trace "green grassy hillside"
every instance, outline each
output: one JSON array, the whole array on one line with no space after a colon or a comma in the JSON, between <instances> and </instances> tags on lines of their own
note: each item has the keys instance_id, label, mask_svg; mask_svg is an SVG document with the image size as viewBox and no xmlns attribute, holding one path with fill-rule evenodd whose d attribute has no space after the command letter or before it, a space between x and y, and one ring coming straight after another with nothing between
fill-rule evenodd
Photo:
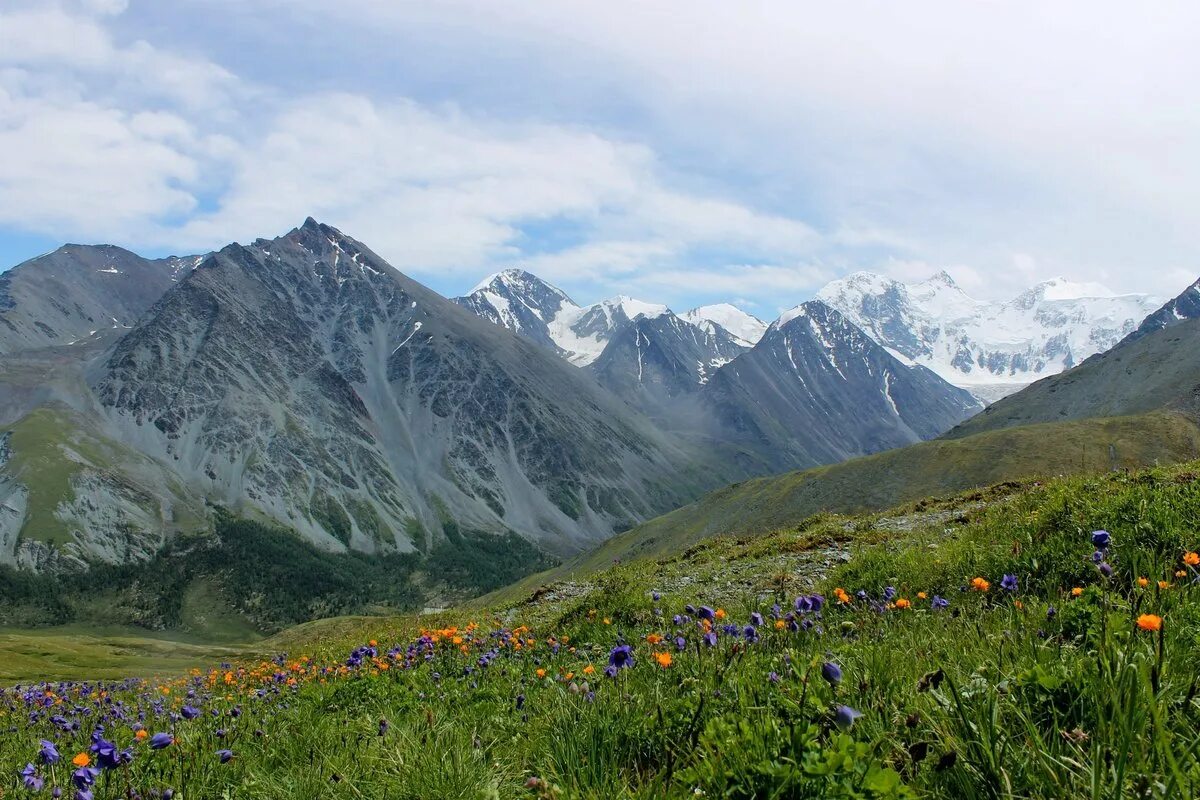
<instances>
[{"instance_id":1,"label":"green grassy hillside","mask_svg":"<svg viewBox=\"0 0 1200 800\"><path fill-rule=\"evenodd\" d=\"M867 516L822 515L795 527L750 537L718 537L664 558L632 561L517 601L420 618L352 618L309 623L180 674L144 681L27 684L0 694L0 792L23 797L29 780L48 790L83 785L96 796L287 798L741 798L1174 798L1198 796L1200 779L1200 694L1194 664L1200 653L1200 478L1200 461L1173 468L1057 479L1037 485L1000 487ZM273 648L288 652L267 660L254 654Z\"/></svg>"},{"instance_id":2,"label":"green grassy hillside","mask_svg":"<svg viewBox=\"0 0 1200 800\"><path fill-rule=\"evenodd\" d=\"M820 512L863 513L1006 482L1174 463L1200 456L1200 428L1185 415L1158 411L1145 415L1041 425L986 433L963 439L930 441L822 468L745 481L708 494L696 502L616 536L595 549L546 573L535 575L501 591L500 598L512 598L543 583L593 572L623 560L664 557L717 535L753 536L791 527Z\"/></svg>"}]
</instances>

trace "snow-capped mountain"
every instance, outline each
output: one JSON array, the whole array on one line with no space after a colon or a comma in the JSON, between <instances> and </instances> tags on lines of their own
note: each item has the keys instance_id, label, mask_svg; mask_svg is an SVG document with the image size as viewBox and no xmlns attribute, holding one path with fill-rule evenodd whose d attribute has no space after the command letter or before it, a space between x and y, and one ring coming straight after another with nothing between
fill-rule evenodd
<instances>
[{"instance_id":1,"label":"snow-capped mountain","mask_svg":"<svg viewBox=\"0 0 1200 800\"><path fill-rule=\"evenodd\" d=\"M602 385L636 407L658 418L673 415L672 401L683 395L694 393L707 383L715 372L748 349L746 343L715 323L704 322L702 326L694 325L666 310L653 316L639 315L615 333L599 357L586 367Z\"/></svg>"},{"instance_id":2,"label":"snow-capped mountain","mask_svg":"<svg viewBox=\"0 0 1200 800\"><path fill-rule=\"evenodd\" d=\"M1115 345L1162 303L1159 299L1143 294L1116 295L1097 284L1078 284L1059 278L1039 283L1007 302L983 302L967 296L944 271L920 283L906 284L873 273L859 272L828 284L816 295L905 362L927 367L951 383L969 390L987 401L995 400L1045 376L1053 375Z\"/></svg>"},{"instance_id":3,"label":"snow-capped mountain","mask_svg":"<svg viewBox=\"0 0 1200 800\"><path fill-rule=\"evenodd\" d=\"M597 360L614 333L638 317L653 318L668 312L666 305L649 303L626 296L620 296L582 307L558 288L524 270L509 269L488 277L467 295L452 300L481 317L555 349L572 364L583 367Z\"/></svg>"},{"instance_id":4,"label":"snow-capped mountain","mask_svg":"<svg viewBox=\"0 0 1200 800\"><path fill-rule=\"evenodd\" d=\"M681 316L684 320L704 329L709 329L715 324L750 346L756 344L767 329L767 323L729 303L720 303L698 307L686 312Z\"/></svg>"},{"instance_id":5,"label":"snow-capped mountain","mask_svg":"<svg viewBox=\"0 0 1200 800\"><path fill-rule=\"evenodd\" d=\"M752 445L778 469L828 463L936 437L980 409L978 401L967 391L954 387L924 367L906 365L834 309L819 301L810 301L788 312L770 326L756 346L717 371L702 391L704 399L719 421L719 432Z\"/></svg>"}]
</instances>

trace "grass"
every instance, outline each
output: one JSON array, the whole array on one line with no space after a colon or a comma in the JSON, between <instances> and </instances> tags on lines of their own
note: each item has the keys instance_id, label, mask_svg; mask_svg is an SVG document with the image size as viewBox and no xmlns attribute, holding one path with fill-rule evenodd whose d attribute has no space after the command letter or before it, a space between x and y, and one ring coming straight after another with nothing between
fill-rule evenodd
<instances>
[{"instance_id":1,"label":"grass","mask_svg":"<svg viewBox=\"0 0 1200 800\"><path fill-rule=\"evenodd\" d=\"M1199 584L1192 554L1200 544L1200 462L1177 467L1060 479L916 504L883 515L822 515L774 532L711 538L663 558L634 560L509 601L427 617L345 618L309 623L252 646L256 652L287 651L272 661L244 653L198 655L197 670L158 680L37 686L0 695L0 789L22 797L17 770L30 762L49 786L69 783L67 761L89 748L94 727L133 758L100 773L95 797L112 798L172 789L184 797L294 798L907 798L1177 798L1200 794ZM1113 536L1101 557L1113 574L1106 578L1092 560L1092 531L1103 528ZM156 751L135 736L143 713L149 733L171 733L175 743ZM633 665L602 674L620 644L631 646ZM54 741L64 760L41 765L38 739ZM820 612L797 610L797 601L819 591L827 600ZM67 648L70 637L55 633L44 649ZM846 725L842 705L862 714ZM1003 575L1015 576L1017 587L1001 589Z\"/></svg>"},{"instance_id":2,"label":"grass","mask_svg":"<svg viewBox=\"0 0 1200 800\"><path fill-rule=\"evenodd\" d=\"M916 502L928 497L954 495L973 488L1057 476L1174 463L1200 457L1200 429L1190 418L1169 411L1142 415L1039 425L985 433L963 439L930 441L826 467L745 481L714 491L694 503L643 524L546 573L529 577L510 588L498 599L510 598L545 582L596 572L624 560L662 557L683 550L718 534L754 536L795 526L820 511L863 514Z\"/></svg>"}]
</instances>

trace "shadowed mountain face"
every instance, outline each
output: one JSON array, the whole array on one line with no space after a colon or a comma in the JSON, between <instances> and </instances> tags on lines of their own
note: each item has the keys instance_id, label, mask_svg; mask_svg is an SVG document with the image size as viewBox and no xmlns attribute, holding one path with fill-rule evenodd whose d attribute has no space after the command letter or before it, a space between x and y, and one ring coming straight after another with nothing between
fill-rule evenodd
<instances>
[{"instance_id":1,"label":"shadowed mountain face","mask_svg":"<svg viewBox=\"0 0 1200 800\"><path fill-rule=\"evenodd\" d=\"M466 529L514 530L563 553L680 503L722 479L718 471L694 480L683 476L706 458L677 445L546 348L492 326L402 275L356 241L310 219L300 228L276 240L229 246L207 259L158 302L94 372L93 383L108 425L120 439L169 465L206 494L227 503L257 508L324 545L369 551L424 548L450 523Z\"/></svg>"},{"instance_id":2,"label":"shadowed mountain face","mask_svg":"<svg viewBox=\"0 0 1200 800\"><path fill-rule=\"evenodd\" d=\"M979 409L978 401L967 392L949 385L929 370L905 366L836 311L816 300L799 307L775 322L753 349L718 370L703 390L704 400L716 417L720 430L751 443L781 469L825 464L934 437Z\"/></svg>"},{"instance_id":3,"label":"shadowed mountain face","mask_svg":"<svg viewBox=\"0 0 1200 800\"><path fill-rule=\"evenodd\" d=\"M1145 336L1159 330L1177 325L1188 320L1200 318L1200 280L1197 280L1181 293L1145 319L1123 342L1128 342Z\"/></svg>"},{"instance_id":4,"label":"shadowed mountain face","mask_svg":"<svg viewBox=\"0 0 1200 800\"><path fill-rule=\"evenodd\" d=\"M699 391L717 370L747 350L745 344L718 325L709 322L704 330L668 312L652 317L639 316L620 329L610 340L600 357L586 368L602 385L627 402L659 419L670 421L682 408L680 399Z\"/></svg>"},{"instance_id":5,"label":"shadowed mountain face","mask_svg":"<svg viewBox=\"0 0 1200 800\"><path fill-rule=\"evenodd\" d=\"M573 310L579 308L565 293L524 270L512 269L492 275L466 296L453 298L452 302L462 306L481 318L525 336L564 355L565 353L552 338L549 325L563 310Z\"/></svg>"},{"instance_id":6,"label":"shadowed mountain face","mask_svg":"<svg viewBox=\"0 0 1200 800\"><path fill-rule=\"evenodd\" d=\"M180 275L199 262L197 257L148 260L121 248L109 245L94 246L66 245L51 253L27 261L0 275L0 354L53 346L85 344L87 340L102 337L112 331L122 332L131 328L140 316L172 286Z\"/></svg>"}]
</instances>

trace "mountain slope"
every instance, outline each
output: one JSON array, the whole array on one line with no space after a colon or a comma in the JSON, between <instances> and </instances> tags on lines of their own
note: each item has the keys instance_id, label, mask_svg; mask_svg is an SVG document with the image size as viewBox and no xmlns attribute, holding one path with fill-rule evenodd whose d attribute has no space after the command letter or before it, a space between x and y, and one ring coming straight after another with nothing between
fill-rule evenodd
<instances>
[{"instance_id":1,"label":"mountain slope","mask_svg":"<svg viewBox=\"0 0 1200 800\"><path fill-rule=\"evenodd\" d=\"M1190 320L1122 343L1066 372L1040 381L989 407L982 413L952 430L946 436L961 437L985 431L1038 423L1139 414L1160 409L1172 409L1195 415L1200 411L1200 320Z\"/></svg>"},{"instance_id":2,"label":"mountain slope","mask_svg":"<svg viewBox=\"0 0 1200 800\"><path fill-rule=\"evenodd\" d=\"M1197 280L1175 298L1169 301L1143 321L1134 332L1130 333L1124 341L1128 341L1142 337L1159 330L1176 325L1187 320L1200 318L1200 280Z\"/></svg>"},{"instance_id":3,"label":"mountain slope","mask_svg":"<svg viewBox=\"0 0 1200 800\"><path fill-rule=\"evenodd\" d=\"M419 549L457 530L518 531L550 549L565 553L687 499L715 476L700 467L704 457L681 449L546 349L491 325L402 275L360 243L310 219L301 227L276 240L229 246L210 257L159 301L94 374L94 387L110 427L120 439L174 468L205 494L237 507L257 508L326 547L377 551Z\"/></svg>"},{"instance_id":4,"label":"mountain slope","mask_svg":"<svg viewBox=\"0 0 1200 800\"><path fill-rule=\"evenodd\" d=\"M197 263L196 257L148 260L121 248L109 245L89 246L68 244L50 253L27 261L0 274L0 354L57 345L72 345L82 340L113 330L126 331L188 269Z\"/></svg>"},{"instance_id":5,"label":"mountain slope","mask_svg":"<svg viewBox=\"0 0 1200 800\"><path fill-rule=\"evenodd\" d=\"M682 319L706 330L715 325L720 327L750 346L758 342L767 329L767 324L731 304L721 303L694 308L683 314Z\"/></svg>"},{"instance_id":6,"label":"mountain slope","mask_svg":"<svg viewBox=\"0 0 1200 800\"><path fill-rule=\"evenodd\" d=\"M944 271L923 282L907 285L876 274L861 272L827 284L817 297L843 313L875 340L908 361L928 367L953 384L967 388L986 400L995 400L1041 377L1055 374L1113 346L1161 302L1146 295L1115 296L1100 286L1075 284L1060 278L1040 283L1007 302L989 303L969 298Z\"/></svg>"},{"instance_id":7,"label":"mountain slope","mask_svg":"<svg viewBox=\"0 0 1200 800\"><path fill-rule=\"evenodd\" d=\"M948 384L926 369L905 366L828 305L811 300L777 319L755 347L718 370L703 389L704 400L715 415L721 430L752 443L780 468L811 467L934 437L979 408L977 401L967 393Z\"/></svg>"},{"instance_id":8,"label":"mountain slope","mask_svg":"<svg viewBox=\"0 0 1200 800\"><path fill-rule=\"evenodd\" d=\"M672 401L699 391L720 368L744 352L747 348L742 341L719 326L711 323L704 330L668 312L651 317L638 316L614 334L599 357L586 368L606 388L636 407L659 417L677 418L681 409Z\"/></svg>"},{"instance_id":9,"label":"mountain slope","mask_svg":"<svg viewBox=\"0 0 1200 800\"><path fill-rule=\"evenodd\" d=\"M563 312L580 308L564 292L528 272L518 269L509 269L488 277L467 295L451 300L482 318L527 337L562 354L567 355L555 342L550 335L549 323Z\"/></svg>"}]
</instances>

